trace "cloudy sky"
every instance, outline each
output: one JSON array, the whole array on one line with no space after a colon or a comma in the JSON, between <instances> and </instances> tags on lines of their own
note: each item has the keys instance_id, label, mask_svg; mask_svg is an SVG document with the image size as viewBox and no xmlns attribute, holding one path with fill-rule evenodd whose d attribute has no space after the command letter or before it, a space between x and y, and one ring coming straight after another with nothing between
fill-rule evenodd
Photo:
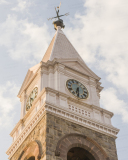
<instances>
[{"instance_id":1,"label":"cloudy sky","mask_svg":"<svg viewBox=\"0 0 128 160\"><path fill-rule=\"evenodd\" d=\"M128 0L71 0L61 0L61 7L60 14L70 12L70 16L66 17L63 17L66 27L63 31L87 64L101 79L102 85L104 89L101 94L101 107L111 111L115 114L112 120L114 126L120 129L116 142L117 144L117 152L119 160L127 160L128 154L128 79L128 4ZM19 120L20 116L20 102L17 96L18 92L27 72L28 69L34 65L40 62L55 32L53 28L52 21L48 21L47 18L55 16L55 12L54 7L59 5L60 1L56 0L52 1L48 0L0 0L0 74L1 72L0 81L0 141L2 145L0 145L0 159L5 160L8 158L5 153L12 141L9 134L15 125Z\"/></svg>"}]
</instances>

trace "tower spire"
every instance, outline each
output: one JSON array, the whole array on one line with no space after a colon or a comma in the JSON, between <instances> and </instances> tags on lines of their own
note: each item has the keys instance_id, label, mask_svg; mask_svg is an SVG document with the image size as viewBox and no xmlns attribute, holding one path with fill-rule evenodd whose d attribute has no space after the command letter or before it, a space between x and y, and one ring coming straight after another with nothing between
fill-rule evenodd
<instances>
[{"instance_id":1,"label":"tower spire","mask_svg":"<svg viewBox=\"0 0 128 160\"><path fill-rule=\"evenodd\" d=\"M57 26L57 30L47 50L42 60L43 62L47 62L48 60L52 61L54 58L61 59L71 59L75 58L80 60L80 61L84 63L83 59L81 57L74 47L73 46L65 35L60 26Z\"/></svg>"},{"instance_id":2,"label":"tower spire","mask_svg":"<svg viewBox=\"0 0 128 160\"><path fill-rule=\"evenodd\" d=\"M63 15L59 15L60 6L61 6L61 1L59 6L55 7L55 9L57 16L55 17L50 18L47 20L51 20L55 18L55 19L58 18L58 20L53 21L55 31L56 29L57 31L57 27L60 26L61 28L65 28L65 26L62 19L59 18L63 16L67 16L70 14L68 13L67 13Z\"/></svg>"}]
</instances>

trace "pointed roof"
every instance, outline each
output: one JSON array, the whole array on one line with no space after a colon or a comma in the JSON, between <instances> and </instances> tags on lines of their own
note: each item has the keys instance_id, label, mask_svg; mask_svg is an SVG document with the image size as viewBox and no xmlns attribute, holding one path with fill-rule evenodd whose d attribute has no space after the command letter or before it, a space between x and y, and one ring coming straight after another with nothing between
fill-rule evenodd
<instances>
[{"instance_id":1,"label":"pointed roof","mask_svg":"<svg viewBox=\"0 0 128 160\"><path fill-rule=\"evenodd\" d=\"M69 59L73 58L77 58L83 62L84 62L83 60L73 46L67 38L61 29L60 25L59 27L58 25L57 30L47 50L42 60L43 62L47 62L48 60L52 61L54 58L61 59L65 59L65 58Z\"/></svg>"}]
</instances>

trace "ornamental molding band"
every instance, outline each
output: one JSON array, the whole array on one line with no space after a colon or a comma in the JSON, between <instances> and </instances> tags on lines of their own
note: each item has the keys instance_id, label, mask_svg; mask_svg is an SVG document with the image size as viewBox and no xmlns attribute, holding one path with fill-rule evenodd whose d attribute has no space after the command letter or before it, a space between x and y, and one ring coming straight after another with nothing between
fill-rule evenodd
<instances>
[{"instance_id":1,"label":"ornamental molding band","mask_svg":"<svg viewBox=\"0 0 128 160\"><path fill-rule=\"evenodd\" d=\"M81 116L77 114L78 115L73 114L69 109L66 110L65 108L65 110L58 106L54 106L51 104L46 102L45 109L47 111L53 114L53 115L57 115L59 117L63 118L67 120L71 120L70 121L83 126L93 130L97 131L101 133L103 133L110 136L115 137L116 137L117 133L118 135L119 130L111 126L108 126L101 123L99 123L93 120L89 119L86 119L89 117L85 117L87 118Z\"/></svg>"},{"instance_id":2,"label":"ornamental molding band","mask_svg":"<svg viewBox=\"0 0 128 160\"><path fill-rule=\"evenodd\" d=\"M109 160L109 157L108 157L106 152L104 150L98 143L88 137L87 136L75 133L71 133L73 134L68 134L63 137L58 141L55 152L55 155L58 156L64 160L67 160L67 153L70 149L74 147L78 147L82 148L86 150L94 156L96 160Z\"/></svg>"}]
</instances>

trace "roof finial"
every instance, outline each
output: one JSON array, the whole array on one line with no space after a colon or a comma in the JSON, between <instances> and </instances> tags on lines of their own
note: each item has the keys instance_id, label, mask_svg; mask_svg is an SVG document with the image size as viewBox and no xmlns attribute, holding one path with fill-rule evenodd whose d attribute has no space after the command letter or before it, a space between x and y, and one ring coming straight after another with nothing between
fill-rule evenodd
<instances>
[{"instance_id":1,"label":"roof finial","mask_svg":"<svg viewBox=\"0 0 128 160\"><path fill-rule=\"evenodd\" d=\"M60 19L60 17L64 16L68 16L70 14L68 13L67 13L63 15L59 15L60 5L61 7L61 1L59 6L57 6L57 10L55 6L55 10L57 15L58 16L50 18L47 20L51 20L55 18L59 18L58 19L59 20L53 21L55 31L56 29L57 31L57 27L60 26L62 28L66 27L65 26L63 23L63 21L64 20Z\"/></svg>"}]
</instances>

